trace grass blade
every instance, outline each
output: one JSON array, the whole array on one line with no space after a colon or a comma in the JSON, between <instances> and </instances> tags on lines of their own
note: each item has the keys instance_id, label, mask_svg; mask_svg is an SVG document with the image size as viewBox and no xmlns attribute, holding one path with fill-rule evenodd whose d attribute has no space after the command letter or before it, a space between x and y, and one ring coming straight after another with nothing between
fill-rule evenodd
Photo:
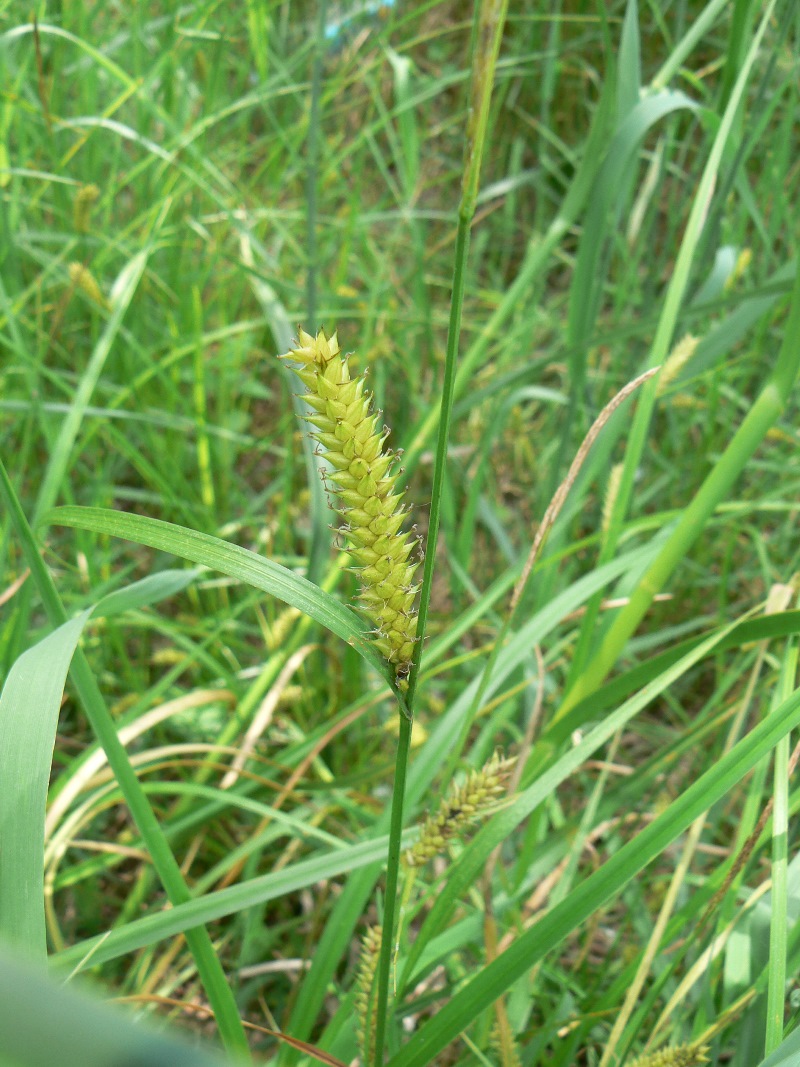
<instances>
[{"instance_id":1,"label":"grass blade","mask_svg":"<svg viewBox=\"0 0 800 1067\"><path fill-rule=\"evenodd\" d=\"M143 607L183 590L198 574L189 570L158 573L108 596L58 628L18 658L9 673L0 696L0 737L4 738L0 756L0 794L3 798L0 821L3 861L0 865L0 935L22 952L42 959L46 957L45 917L42 893L45 811L55 734L67 672L85 625L92 616L106 616Z\"/></svg>"},{"instance_id":2,"label":"grass blade","mask_svg":"<svg viewBox=\"0 0 800 1067\"><path fill-rule=\"evenodd\" d=\"M410 951L400 986L405 989L413 974L413 969L430 941L443 929L454 907L477 881L488 857L494 849L510 836L516 828L595 752L656 697L720 644L734 627L728 627L708 639L639 690L633 697L605 719L542 774L515 799L512 805L499 813L478 832L448 873L447 881L438 895Z\"/></svg>"},{"instance_id":3,"label":"grass blade","mask_svg":"<svg viewBox=\"0 0 800 1067\"><path fill-rule=\"evenodd\" d=\"M778 1048L783 1038L786 992L788 920L789 779L790 740L788 734L776 745L773 775L772 880L769 967L765 1053L769 1054ZM791 690L797 673L798 651L796 643L791 642L786 650L776 693L778 700L785 698Z\"/></svg>"},{"instance_id":4,"label":"grass blade","mask_svg":"<svg viewBox=\"0 0 800 1067\"><path fill-rule=\"evenodd\" d=\"M345 848L339 848L311 859L299 862L289 868L245 881L136 920L100 936L82 941L53 956L54 962L75 968L85 959L93 965L110 960L161 940L193 929L207 923L311 886L319 882L382 861L385 857L388 839L385 835Z\"/></svg>"},{"instance_id":5,"label":"grass blade","mask_svg":"<svg viewBox=\"0 0 800 1067\"><path fill-rule=\"evenodd\" d=\"M108 760L170 900L174 905L189 898L188 888L161 826L147 799L119 736L89 663L79 648L74 653L71 675L92 728L106 752ZM249 1059L249 1047L235 1000L208 932L201 929L193 931L186 937L214 1013L226 1049ZM68 620L52 576L43 563L34 536L4 466L0 461L0 490L19 538L33 578L52 624L61 625Z\"/></svg>"},{"instance_id":6,"label":"grass blade","mask_svg":"<svg viewBox=\"0 0 800 1067\"><path fill-rule=\"evenodd\" d=\"M88 406L106 361L119 332L123 320L146 267L149 253L149 248L135 255L120 274L115 284L117 293L108 322L90 358L58 437L52 448L51 457L42 481L34 514L36 523L43 513L54 504L60 488L68 469L74 445Z\"/></svg>"},{"instance_id":7,"label":"grass blade","mask_svg":"<svg viewBox=\"0 0 800 1067\"><path fill-rule=\"evenodd\" d=\"M13 1063L14 1067L52 1067L56 1062L62 1067L106 1067L110 1064L138 1064L151 1067L168 1064L172 1067L225 1067L222 1058L134 1022L120 1009L114 1010L88 995L54 982L45 972L17 960L3 948L0 952L0 1057L5 1065Z\"/></svg>"},{"instance_id":8,"label":"grass blade","mask_svg":"<svg viewBox=\"0 0 800 1067\"><path fill-rule=\"evenodd\" d=\"M0 935L21 952L43 961L46 957L46 943L43 886L44 880L43 859L45 806L58 716L67 672L83 628L91 612L87 611L63 625L21 656L11 669L0 697L0 737L4 738L0 758L0 794L3 798L0 814L0 841L2 845L2 862L0 866Z\"/></svg>"},{"instance_id":9,"label":"grass blade","mask_svg":"<svg viewBox=\"0 0 800 1067\"><path fill-rule=\"evenodd\" d=\"M50 523L103 533L161 550L221 572L270 594L305 613L350 644L391 684L391 674L383 658L374 650L361 619L332 596L293 572L244 548L206 534L160 520L107 509L72 507L52 509L46 518Z\"/></svg>"},{"instance_id":10,"label":"grass blade","mask_svg":"<svg viewBox=\"0 0 800 1067\"><path fill-rule=\"evenodd\" d=\"M649 605L653 594L658 593L679 559L684 558L715 506L723 499L735 478L776 417L774 400L781 406L781 396L775 396L775 384L771 379L756 404L726 453L727 463L718 463L685 514L690 516L675 532L659 558L656 572L648 572L647 581L640 584L640 592L620 614L584 667L583 654L587 653L596 630L599 604L595 602L585 616L579 640L579 653L573 673L574 681L558 714L562 715L574 704L602 682ZM647 362L648 366L662 365L668 354L686 292L725 151L750 72L758 56L761 40L774 6L771 2L766 10L717 131L694 199ZM657 380L643 390L628 438L621 482L611 514L608 535L600 557L601 563L610 558L617 546L631 499L635 475L641 461L657 398ZM784 397L789 388L782 381ZM653 592L643 595L645 586Z\"/></svg>"}]
</instances>

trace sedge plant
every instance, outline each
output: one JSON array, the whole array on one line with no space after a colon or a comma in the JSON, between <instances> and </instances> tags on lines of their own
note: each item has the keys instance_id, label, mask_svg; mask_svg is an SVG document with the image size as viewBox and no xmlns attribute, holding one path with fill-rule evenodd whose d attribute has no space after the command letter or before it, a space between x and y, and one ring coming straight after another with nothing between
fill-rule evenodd
<instances>
[{"instance_id":1,"label":"sedge plant","mask_svg":"<svg viewBox=\"0 0 800 1067\"><path fill-rule=\"evenodd\" d=\"M414 609L416 563L410 560L412 541L401 531L404 515L401 505L402 494L394 491L399 473L392 471L394 457L382 449L387 435L378 429L380 416L371 412L362 380L351 381L346 360L339 358L338 339L300 332L300 344L285 355L300 366L298 375L308 391L304 397L314 413L309 417L324 454L334 468L330 476L346 525L344 531L359 567L359 605L375 627L375 645L391 665L398 691L400 722L393 791L384 916L378 966L374 1032L368 1028L373 1064L383 1064L389 996L389 983L400 861L405 787L414 704L431 593L452 409L470 234L475 209L497 58L506 18L507 0L485 0L477 4L473 36L470 117L465 143L465 162L454 259L454 274L424 570L418 607Z\"/></svg>"}]
</instances>

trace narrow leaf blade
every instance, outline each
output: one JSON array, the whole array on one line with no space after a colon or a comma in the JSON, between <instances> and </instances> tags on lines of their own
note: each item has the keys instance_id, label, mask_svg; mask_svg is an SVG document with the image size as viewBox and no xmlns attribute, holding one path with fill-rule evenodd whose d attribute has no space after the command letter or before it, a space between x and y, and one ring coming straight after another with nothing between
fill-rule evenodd
<instances>
[{"instance_id":1,"label":"narrow leaf blade","mask_svg":"<svg viewBox=\"0 0 800 1067\"><path fill-rule=\"evenodd\" d=\"M46 517L50 523L107 534L167 552L218 571L270 594L303 612L350 644L392 685L392 676L389 667L372 645L364 624L352 611L315 585L284 567L251 551L218 538L160 520L107 509L68 506L54 509Z\"/></svg>"}]
</instances>

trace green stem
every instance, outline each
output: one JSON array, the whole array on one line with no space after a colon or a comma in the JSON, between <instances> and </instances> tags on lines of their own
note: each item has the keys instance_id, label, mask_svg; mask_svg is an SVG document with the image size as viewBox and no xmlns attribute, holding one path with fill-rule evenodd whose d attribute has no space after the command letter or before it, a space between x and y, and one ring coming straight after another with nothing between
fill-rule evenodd
<instances>
[{"instance_id":1,"label":"green stem","mask_svg":"<svg viewBox=\"0 0 800 1067\"><path fill-rule=\"evenodd\" d=\"M381 953L379 961L374 1065L383 1065L388 1002L389 979L393 954L395 915L406 775L410 745L413 708L427 624L440 522L443 491L456 378L456 369L472 221L474 216L496 64L509 0L476 0L473 24L471 94L466 135L465 158L455 246L453 285L452 291L429 520L414 653L404 701L400 703L400 726L393 793Z\"/></svg>"},{"instance_id":2,"label":"green stem","mask_svg":"<svg viewBox=\"0 0 800 1067\"><path fill-rule=\"evenodd\" d=\"M508 0L476 0L473 24L471 94L466 135L465 160L454 255L454 271L443 381L424 568L420 598L416 644L407 693L407 705L412 708L419 671L427 622L438 537L450 428L456 381L456 369L471 230L476 205L482 157L485 143L496 63L506 17Z\"/></svg>"},{"instance_id":3,"label":"green stem","mask_svg":"<svg viewBox=\"0 0 800 1067\"><path fill-rule=\"evenodd\" d=\"M82 651L78 649L75 654L70 673L90 724L107 755L109 763L172 905L188 902L191 895L161 827L142 788L119 737L91 668ZM222 1041L229 1052L243 1061L250 1061L249 1048L235 1000L206 928L200 927L185 931L185 936L216 1019ZM51 623L55 627L64 623L68 618L51 575L44 563L31 530L4 466L0 460L0 489L21 543L30 571Z\"/></svg>"},{"instance_id":4,"label":"green stem","mask_svg":"<svg viewBox=\"0 0 800 1067\"><path fill-rule=\"evenodd\" d=\"M407 693L407 704L412 710L418 679L429 609L441 513L442 501L453 401L461 317L465 287L466 266L469 248L471 220L460 213L456 238L454 273L438 434L431 495L430 512L418 614L417 636Z\"/></svg>"},{"instance_id":5,"label":"green stem","mask_svg":"<svg viewBox=\"0 0 800 1067\"><path fill-rule=\"evenodd\" d=\"M317 330L318 280L318 205L319 157L321 122L321 105L327 0L321 0L318 5L316 33L312 66L309 124L306 144L307 152L306 189L307 211L307 251L306 310L308 327L315 335ZM309 439L304 434L304 446L309 473L315 474L309 480L312 502L312 529L307 576L311 582L319 583L330 551L329 508L319 475L320 465L313 457ZM282 343L280 348L286 352L288 345ZM296 404L304 405L297 399Z\"/></svg>"},{"instance_id":6,"label":"green stem","mask_svg":"<svg viewBox=\"0 0 800 1067\"><path fill-rule=\"evenodd\" d=\"M376 1007L375 1056L374 1064L382 1065L386 1031L390 971L393 954L393 938L402 837L405 790L412 726L412 720L402 712L399 717L400 725L395 768L387 865L385 905L382 929L382 939L378 970L378 983Z\"/></svg>"},{"instance_id":7,"label":"green stem","mask_svg":"<svg viewBox=\"0 0 800 1067\"><path fill-rule=\"evenodd\" d=\"M522 264L514 280L502 296L496 308L462 357L455 381L454 396L459 397L466 391L477 369L485 359L490 346L525 301L530 302L532 288L551 261L553 252L570 232L590 196L602 158L613 107L613 94L605 90L595 113L586 146L567 193L549 227L543 235L536 231L529 239ZM439 409L432 407L416 431L403 456L404 466L408 474L415 470L426 445L436 430L440 415Z\"/></svg>"},{"instance_id":8,"label":"green stem","mask_svg":"<svg viewBox=\"0 0 800 1067\"><path fill-rule=\"evenodd\" d=\"M307 141L306 199L307 203L307 267L306 290L306 311L308 328L316 335L317 297L317 196L322 68L325 40L324 34L326 18L327 0L319 0L313 58L309 123Z\"/></svg>"},{"instance_id":9,"label":"green stem","mask_svg":"<svg viewBox=\"0 0 800 1067\"><path fill-rule=\"evenodd\" d=\"M655 595L660 592L677 566L687 554L718 506L724 501L733 485L769 430L782 413L800 369L800 264L795 275L790 314L785 327L783 343L775 369L741 426L689 505L685 509L659 553L644 573L628 601L605 634L596 653L582 672L556 714L557 721L599 686L613 667L628 640L649 608Z\"/></svg>"},{"instance_id":10,"label":"green stem","mask_svg":"<svg viewBox=\"0 0 800 1067\"><path fill-rule=\"evenodd\" d=\"M790 736L786 734L775 747L774 766L772 849L772 893L770 927L769 973L766 1017L765 1056L769 1056L782 1043L784 1032L788 935L787 923L788 901L788 845ZM777 707L791 694L797 672L798 646L790 639L782 667L781 675L775 694L774 703Z\"/></svg>"}]
</instances>

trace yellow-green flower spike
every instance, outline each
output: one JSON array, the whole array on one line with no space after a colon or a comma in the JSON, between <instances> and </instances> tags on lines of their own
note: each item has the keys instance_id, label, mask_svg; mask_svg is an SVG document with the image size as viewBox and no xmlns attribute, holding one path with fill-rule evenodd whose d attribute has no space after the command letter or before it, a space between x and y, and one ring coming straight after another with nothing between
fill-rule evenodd
<instances>
[{"instance_id":1,"label":"yellow-green flower spike","mask_svg":"<svg viewBox=\"0 0 800 1067\"><path fill-rule=\"evenodd\" d=\"M73 214L74 228L79 233L89 233L92 207L100 196L100 190L95 184L81 186L77 191L74 202Z\"/></svg>"},{"instance_id":2,"label":"yellow-green flower spike","mask_svg":"<svg viewBox=\"0 0 800 1067\"><path fill-rule=\"evenodd\" d=\"M516 758L504 758L496 752L480 770L471 770L463 783L453 787L434 815L428 817L422 825L417 842L404 855L405 864L410 867L420 867L443 850L448 840L458 835L467 823L485 814L500 797L504 795Z\"/></svg>"},{"instance_id":3,"label":"yellow-green flower spike","mask_svg":"<svg viewBox=\"0 0 800 1067\"><path fill-rule=\"evenodd\" d=\"M359 1042L363 1052L363 1063L368 1066L372 1061L376 1022L374 1007L376 988L376 976L382 940L382 932L380 926L370 926L363 937L357 975L355 982L355 990L354 1003L356 1015L356 1025Z\"/></svg>"},{"instance_id":4,"label":"yellow-green flower spike","mask_svg":"<svg viewBox=\"0 0 800 1067\"><path fill-rule=\"evenodd\" d=\"M68 272L71 283L82 290L89 299L107 309L109 304L94 276L91 271L80 262L73 262L68 265Z\"/></svg>"},{"instance_id":5,"label":"yellow-green flower spike","mask_svg":"<svg viewBox=\"0 0 800 1067\"><path fill-rule=\"evenodd\" d=\"M329 487L338 500L338 510L345 523L343 529L360 578L359 607L374 626L374 645L393 666L400 682L410 669L416 636L417 614L413 606L417 589L413 579L419 562L410 558L416 542L411 534L400 532L407 512L402 506L403 491L395 491L400 472L396 468L396 454L383 449L389 431L379 428L380 413L372 413L372 395L365 391L363 376L351 379L347 356L341 357L336 333L329 338L321 330L315 337L299 329L297 346L281 357L296 364L295 371L307 391L303 398L314 413L307 418L314 428L313 436L333 469L328 476Z\"/></svg>"},{"instance_id":6,"label":"yellow-green flower spike","mask_svg":"<svg viewBox=\"0 0 800 1067\"><path fill-rule=\"evenodd\" d=\"M707 1056L710 1047L701 1043L693 1042L694 1043L664 1048L638 1057L631 1063L629 1067L698 1067L709 1062Z\"/></svg>"}]
</instances>

